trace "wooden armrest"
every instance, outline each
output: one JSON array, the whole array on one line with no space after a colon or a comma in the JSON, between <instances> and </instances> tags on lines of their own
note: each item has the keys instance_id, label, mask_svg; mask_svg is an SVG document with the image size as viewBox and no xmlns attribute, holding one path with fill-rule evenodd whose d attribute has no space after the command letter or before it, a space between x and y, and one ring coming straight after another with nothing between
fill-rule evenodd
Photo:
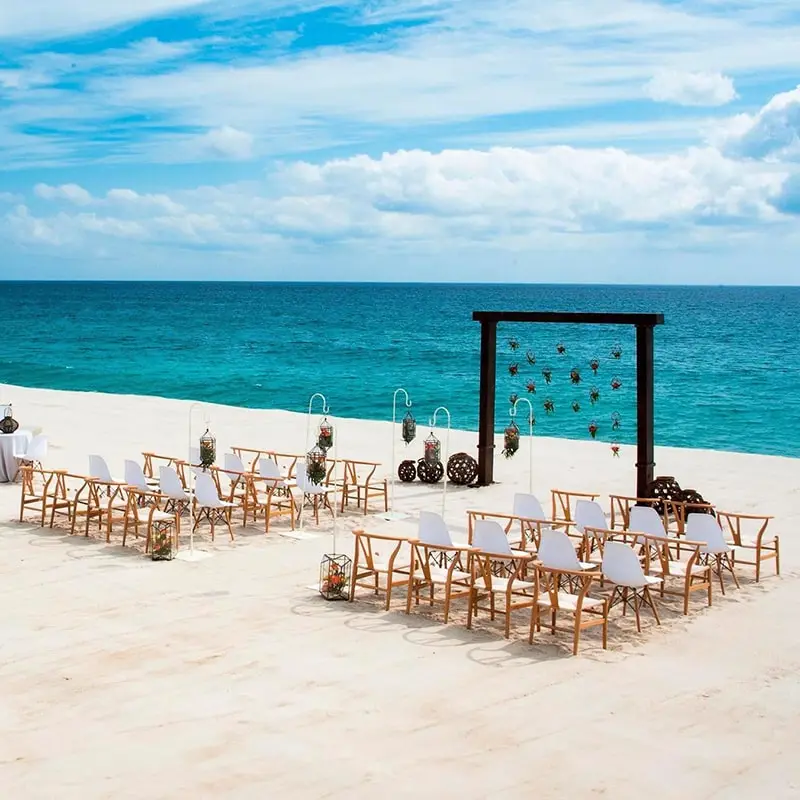
<instances>
[{"instance_id":1,"label":"wooden armrest","mask_svg":"<svg viewBox=\"0 0 800 800\"><path fill-rule=\"evenodd\" d=\"M479 549L471 545L463 544L444 545L430 544L422 541L415 537L407 539L411 545L420 545L435 550L454 552L479 552Z\"/></svg>"},{"instance_id":2,"label":"wooden armrest","mask_svg":"<svg viewBox=\"0 0 800 800\"><path fill-rule=\"evenodd\" d=\"M496 553L478 549L475 555L482 556L486 556L493 560L505 560L528 561L532 561L534 558L534 554L516 550L512 550L511 553Z\"/></svg>"},{"instance_id":3,"label":"wooden armrest","mask_svg":"<svg viewBox=\"0 0 800 800\"><path fill-rule=\"evenodd\" d=\"M727 517L751 520L771 520L775 518L774 515L769 515L763 514L759 515L753 514L748 514L718 510L716 515Z\"/></svg>"},{"instance_id":4,"label":"wooden armrest","mask_svg":"<svg viewBox=\"0 0 800 800\"><path fill-rule=\"evenodd\" d=\"M353 530L353 535L357 537L363 537L373 539L400 542L413 541L408 537L400 534L382 533L372 533L361 530Z\"/></svg>"}]
</instances>

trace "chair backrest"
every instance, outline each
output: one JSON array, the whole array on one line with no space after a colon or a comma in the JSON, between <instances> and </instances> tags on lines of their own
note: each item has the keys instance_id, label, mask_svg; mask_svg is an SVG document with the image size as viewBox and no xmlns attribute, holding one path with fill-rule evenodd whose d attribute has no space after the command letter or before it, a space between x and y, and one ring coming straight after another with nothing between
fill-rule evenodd
<instances>
[{"instance_id":1,"label":"chair backrest","mask_svg":"<svg viewBox=\"0 0 800 800\"><path fill-rule=\"evenodd\" d=\"M295 476L297 487L302 491L307 491L312 483L307 478L306 466L305 462L298 460L295 469Z\"/></svg>"},{"instance_id":2,"label":"chair backrest","mask_svg":"<svg viewBox=\"0 0 800 800\"><path fill-rule=\"evenodd\" d=\"M645 575L636 553L632 547L621 542L607 541L603 549L602 568L603 573L612 583L625 587L640 588L646 585Z\"/></svg>"},{"instance_id":3,"label":"chair backrest","mask_svg":"<svg viewBox=\"0 0 800 800\"><path fill-rule=\"evenodd\" d=\"M709 514L697 513L689 513L687 520L685 534L688 541L703 542L707 545L704 550L711 553L721 553L729 551L730 547L725 540L724 534L716 518Z\"/></svg>"},{"instance_id":4,"label":"chair backrest","mask_svg":"<svg viewBox=\"0 0 800 800\"><path fill-rule=\"evenodd\" d=\"M190 446L188 454L189 463L193 465L198 465L200 462L200 451L199 447Z\"/></svg>"},{"instance_id":5,"label":"chair backrest","mask_svg":"<svg viewBox=\"0 0 800 800\"><path fill-rule=\"evenodd\" d=\"M146 491L148 490L147 480L141 467L138 462L131 460L124 460L124 479L126 484Z\"/></svg>"},{"instance_id":6,"label":"chair backrest","mask_svg":"<svg viewBox=\"0 0 800 800\"><path fill-rule=\"evenodd\" d=\"M518 493L514 495L513 510L513 515L524 518L545 521L547 518L539 500L533 494L523 493Z\"/></svg>"},{"instance_id":7,"label":"chair backrest","mask_svg":"<svg viewBox=\"0 0 800 800\"><path fill-rule=\"evenodd\" d=\"M159 466L159 481L161 493L166 495L173 499L188 500L188 496L175 469L169 466Z\"/></svg>"},{"instance_id":8,"label":"chair backrest","mask_svg":"<svg viewBox=\"0 0 800 800\"><path fill-rule=\"evenodd\" d=\"M643 533L654 536L665 537L668 535L664 527L662 518L652 506L634 506L630 508L628 530L639 533Z\"/></svg>"},{"instance_id":9,"label":"chair backrest","mask_svg":"<svg viewBox=\"0 0 800 800\"><path fill-rule=\"evenodd\" d=\"M443 518L437 513L426 511L420 511L417 537L421 543L434 546L452 546L453 542L446 524Z\"/></svg>"},{"instance_id":10,"label":"chair backrest","mask_svg":"<svg viewBox=\"0 0 800 800\"><path fill-rule=\"evenodd\" d=\"M108 466L103 457L98 455L89 455L89 469L90 477L96 478L102 481L113 482Z\"/></svg>"},{"instance_id":11,"label":"chair backrest","mask_svg":"<svg viewBox=\"0 0 800 800\"><path fill-rule=\"evenodd\" d=\"M212 476L205 472L200 472L196 475L195 492L197 503L201 506L212 507L219 506L221 502L216 485Z\"/></svg>"},{"instance_id":12,"label":"chair backrest","mask_svg":"<svg viewBox=\"0 0 800 800\"><path fill-rule=\"evenodd\" d=\"M279 479L283 478L280 468L274 460L270 458L265 458L261 457L258 461L259 474L264 478Z\"/></svg>"},{"instance_id":13,"label":"chair backrest","mask_svg":"<svg viewBox=\"0 0 800 800\"><path fill-rule=\"evenodd\" d=\"M608 524L605 515L599 504L593 501L585 500L578 500L576 504L575 515L575 525L582 533L586 527L595 528L602 530L607 530Z\"/></svg>"},{"instance_id":14,"label":"chair backrest","mask_svg":"<svg viewBox=\"0 0 800 800\"><path fill-rule=\"evenodd\" d=\"M507 555L511 555L511 548L504 530L500 524L493 520L480 519L475 522L473 532L472 545L487 553Z\"/></svg>"},{"instance_id":15,"label":"chair backrest","mask_svg":"<svg viewBox=\"0 0 800 800\"><path fill-rule=\"evenodd\" d=\"M26 454L28 460L42 462L46 457L48 449L48 441L46 436L42 434L35 435L28 446Z\"/></svg>"},{"instance_id":16,"label":"chair backrest","mask_svg":"<svg viewBox=\"0 0 800 800\"><path fill-rule=\"evenodd\" d=\"M233 480L239 476L234 473L244 473L249 471L245 467L241 458L237 455L233 453L225 453L223 459L224 469L229 478Z\"/></svg>"},{"instance_id":17,"label":"chair backrest","mask_svg":"<svg viewBox=\"0 0 800 800\"><path fill-rule=\"evenodd\" d=\"M579 570L580 566L575 550L569 536L563 530L542 529L541 542L537 554L539 559L545 567L556 569Z\"/></svg>"}]
</instances>

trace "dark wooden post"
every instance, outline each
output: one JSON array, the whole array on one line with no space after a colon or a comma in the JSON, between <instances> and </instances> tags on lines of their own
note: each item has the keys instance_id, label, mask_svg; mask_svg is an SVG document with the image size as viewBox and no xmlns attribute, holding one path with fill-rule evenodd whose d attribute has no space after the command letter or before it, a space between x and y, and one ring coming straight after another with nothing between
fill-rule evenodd
<instances>
[{"instance_id":1,"label":"dark wooden post","mask_svg":"<svg viewBox=\"0 0 800 800\"><path fill-rule=\"evenodd\" d=\"M646 497L648 487L654 476L654 326L646 324L637 324L636 329L637 408L637 460L636 464L637 474L637 497Z\"/></svg>"},{"instance_id":2,"label":"dark wooden post","mask_svg":"<svg viewBox=\"0 0 800 800\"><path fill-rule=\"evenodd\" d=\"M484 486L490 485L493 481L494 451L496 356L497 322L493 320L481 320L480 386L479 409L478 470L478 484Z\"/></svg>"}]
</instances>

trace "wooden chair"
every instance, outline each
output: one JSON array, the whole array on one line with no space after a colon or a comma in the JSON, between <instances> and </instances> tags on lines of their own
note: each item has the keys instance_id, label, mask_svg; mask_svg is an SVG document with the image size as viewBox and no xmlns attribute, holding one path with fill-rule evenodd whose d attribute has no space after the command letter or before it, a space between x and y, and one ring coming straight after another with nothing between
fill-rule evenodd
<instances>
[{"instance_id":1,"label":"wooden chair","mask_svg":"<svg viewBox=\"0 0 800 800\"><path fill-rule=\"evenodd\" d=\"M348 460L343 460L343 470L341 512L344 511L354 493L358 508L363 507L364 514L368 515L370 496L383 500L383 509L388 513L388 479L375 479L375 473L380 464L375 462Z\"/></svg>"},{"instance_id":2,"label":"wooden chair","mask_svg":"<svg viewBox=\"0 0 800 800\"><path fill-rule=\"evenodd\" d=\"M295 517L296 511L293 499L283 488L284 483L283 479L267 478L260 475L248 474L246 478L247 482L246 503L244 510L244 518L247 519L248 513L252 514L253 520L257 521L259 513L263 513L265 522L265 533L269 533L270 523L273 518L289 517L292 531L295 529Z\"/></svg>"},{"instance_id":3,"label":"wooden chair","mask_svg":"<svg viewBox=\"0 0 800 800\"><path fill-rule=\"evenodd\" d=\"M664 500L656 498L641 498L619 495L610 495L610 529L630 530L631 509L638 507L647 507L654 508L662 519L664 533L670 530L670 520L677 520L680 515L677 504L670 500Z\"/></svg>"},{"instance_id":4,"label":"wooden chair","mask_svg":"<svg viewBox=\"0 0 800 800\"><path fill-rule=\"evenodd\" d=\"M143 464L142 469L146 478L153 479L157 478L156 466L163 466L175 468L176 464L180 459L174 457L148 452L142 452Z\"/></svg>"},{"instance_id":5,"label":"wooden chair","mask_svg":"<svg viewBox=\"0 0 800 800\"><path fill-rule=\"evenodd\" d=\"M331 495L333 495L333 502L336 503L336 487L326 483L316 484L307 477L305 461L296 464L296 488L300 496L299 500L295 499L295 505L298 510L298 515L306 501L311 503L316 524L319 524L319 514L320 508L327 508L334 515L334 509L331 504Z\"/></svg>"},{"instance_id":6,"label":"wooden chair","mask_svg":"<svg viewBox=\"0 0 800 800\"><path fill-rule=\"evenodd\" d=\"M599 496L598 494L577 492L555 489L551 489L552 520L556 522L575 522L575 513L574 508L578 500L584 500L595 501Z\"/></svg>"},{"instance_id":7,"label":"wooden chair","mask_svg":"<svg viewBox=\"0 0 800 800\"><path fill-rule=\"evenodd\" d=\"M105 526L106 532L106 541L110 541L110 534L116 521L124 523L127 500L123 484L98 478L82 476L70 476L82 482L73 495L70 517L71 522L70 533L74 536L79 518L84 518L84 536L88 536L91 522L96 519L99 533Z\"/></svg>"},{"instance_id":8,"label":"wooden chair","mask_svg":"<svg viewBox=\"0 0 800 800\"><path fill-rule=\"evenodd\" d=\"M488 610L493 622L498 612L505 616L504 636L509 639L512 611L532 607L536 601L534 579L526 574L533 561L533 556L529 553L510 548L504 529L496 521L483 519L476 522L471 544L477 549L472 554L472 594L468 612L467 629L471 628L473 616L479 610ZM481 608L479 602L482 595L488 595L489 608ZM503 610L496 608L496 595L503 597Z\"/></svg>"},{"instance_id":9,"label":"wooden chair","mask_svg":"<svg viewBox=\"0 0 800 800\"><path fill-rule=\"evenodd\" d=\"M164 508L164 512L175 512L182 516L189 513L192 505L192 493L186 489L177 471L174 466L163 465L159 466L159 483L160 493L167 498Z\"/></svg>"},{"instance_id":10,"label":"wooden chair","mask_svg":"<svg viewBox=\"0 0 800 800\"><path fill-rule=\"evenodd\" d=\"M573 632L573 655L577 655L582 630L602 625L602 647L607 650L608 616L608 600L589 596L593 583L600 580L600 573L594 572L556 569L537 562L534 570L536 603L532 607L529 635L529 643L533 644L534 634L541 631L542 623L555 635L556 631ZM558 626L558 612L571 613L574 617L573 627ZM549 622L542 622L542 616L549 611ZM565 590L564 586L570 586L570 591Z\"/></svg>"},{"instance_id":11,"label":"wooden chair","mask_svg":"<svg viewBox=\"0 0 800 800\"><path fill-rule=\"evenodd\" d=\"M23 522L24 516L29 507L33 507L40 521L40 526L44 527L48 510L57 507L69 509L71 504L67 496L65 480L66 470L45 470L29 465L23 465L19 471L21 479L21 496L19 521Z\"/></svg>"},{"instance_id":12,"label":"wooden chair","mask_svg":"<svg viewBox=\"0 0 800 800\"><path fill-rule=\"evenodd\" d=\"M717 575L723 596L725 592L724 572L729 572L737 588L741 588L735 570L735 560L738 549L735 545L729 545L726 541L723 531L715 517L705 513L690 513L686 525L686 536L694 541L701 542L700 557L701 563L708 563L712 565L713 572Z\"/></svg>"},{"instance_id":13,"label":"wooden chair","mask_svg":"<svg viewBox=\"0 0 800 800\"><path fill-rule=\"evenodd\" d=\"M719 511L716 515L722 528L726 530L737 550L735 563L755 566L756 583L760 581L762 562L774 559L776 575L780 575L780 558L779 539L778 535L767 536L767 528L773 517L768 515L754 515ZM752 551L755 560L745 560L742 555L747 555L748 551Z\"/></svg>"},{"instance_id":14,"label":"wooden chair","mask_svg":"<svg viewBox=\"0 0 800 800\"><path fill-rule=\"evenodd\" d=\"M218 492L217 486L212 475L208 472L201 472L196 475L194 503L193 507L194 521L193 530L196 531L203 519L207 520L210 526L212 543L214 540L216 524L223 523L228 529L231 541L235 541L231 525L232 510L236 507L235 503L221 499Z\"/></svg>"},{"instance_id":15,"label":"wooden chair","mask_svg":"<svg viewBox=\"0 0 800 800\"><path fill-rule=\"evenodd\" d=\"M122 545L125 546L129 529L133 529L134 535L138 538L140 534L140 527L144 525L146 538L145 545L145 553L150 551L156 538L161 534L170 536L177 550L180 530L180 515L176 508L171 513L163 510L170 499L167 495L142 489L138 487L128 486L127 491L127 503L123 528Z\"/></svg>"},{"instance_id":16,"label":"wooden chair","mask_svg":"<svg viewBox=\"0 0 800 800\"><path fill-rule=\"evenodd\" d=\"M606 539L603 546L602 564L601 568L604 579L610 581L613 586L612 593L609 599L609 609L619 602L623 605L622 613L625 614L628 607L632 608L635 615L637 631L641 633L640 607L650 606L657 624L660 625L660 619L650 589L663 584L663 578L654 576L646 575L635 549L627 543Z\"/></svg>"},{"instance_id":17,"label":"wooden chair","mask_svg":"<svg viewBox=\"0 0 800 800\"><path fill-rule=\"evenodd\" d=\"M404 558L401 553L408 542L407 537L397 536L388 533L380 534L369 533L362 530L354 530L354 553L352 569L352 588L349 598L353 602L356 588L360 587L372 590L377 597L382 590L385 594L385 609L389 611L393 588L408 584L410 565L408 557Z\"/></svg>"}]
</instances>

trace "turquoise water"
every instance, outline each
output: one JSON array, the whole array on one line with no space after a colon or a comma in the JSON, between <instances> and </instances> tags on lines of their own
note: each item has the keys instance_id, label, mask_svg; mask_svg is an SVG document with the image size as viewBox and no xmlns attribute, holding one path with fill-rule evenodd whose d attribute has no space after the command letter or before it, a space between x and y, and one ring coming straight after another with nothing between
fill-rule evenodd
<instances>
[{"instance_id":1,"label":"turquoise water","mask_svg":"<svg viewBox=\"0 0 800 800\"><path fill-rule=\"evenodd\" d=\"M167 283L0 283L0 318L4 319L0 381L29 386L188 398L244 406L305 410L311 392L324 391L335 416L390 419L392 391L402 385L410 392L418 421L425 422L437 405L449 407L454 428L477 428L479 325L471 320L472 310L535 310L663 312L666 324L656 329L656 444L800 456L800 288L620 287L616 286ZM508 396L515 392L534 401L538 434L589 439L588 424L595 419L599 439L632 442L635 438L634 336L630 328L507 324L499 328L497 430L507 425ZM580 368L582 382L574 387L569 378L572 367ZM592 407L588 396L593 384L600 390L600 401ZM549 364L554 381L547 387L540 370ZM611 414L620 414L621 429L611 431ZM595 378L588 362L595 357L602 363ZM547 416L542 405L549 396L556 412ZM618 362L609 355L617 343L623 352ZM538 364L530 368L524 353L534 352ZM513 354L507 341L517 337L521 348ZM507 367L518 361L519 374L512 378ZM616 393L609 384L615 376L623 382ZM536 382L535 396L525 390L529 380ZM579 414L570 410L573 399L581 405ZM560 342L567 350L562 357L555 350Z\"/></svg>"}]
</instances>

